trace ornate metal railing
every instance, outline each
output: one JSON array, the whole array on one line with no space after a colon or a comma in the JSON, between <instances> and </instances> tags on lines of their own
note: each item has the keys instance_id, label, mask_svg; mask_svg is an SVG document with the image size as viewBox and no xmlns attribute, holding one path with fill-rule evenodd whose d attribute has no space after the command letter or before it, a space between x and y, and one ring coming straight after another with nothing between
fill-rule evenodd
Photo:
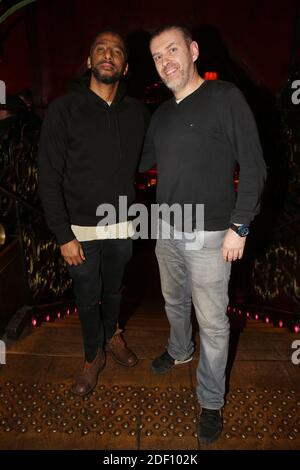
<instances>
[{"instance_id":1,"label":"ornate metal railing","mask_svg":"<svg viewBox=\"0 0 300 470\"><path fill-rule=\"evenodd\" d=\"M29 296L34 304L56 301L61 298L69 291L71 284L65 265L59 253L57 245L53 236L47 228L39 199L37 187L37 157L38 141L40 130L40 120L27 113L14 116L7 119L7 125L2 121L0 140L0 223L4 226L6 233L6 245L13 238L19 237L23 255L24 274L28 288Z\"/></svg>"},{"instance_id":2,"label":"ornate metal railing","mask_svg":"<svg viewBox=\"0 0 300 470\"><path fill-rule=\"evenodd\" d=\"M272 302L284 296L293 303L299 314L300 298L300 184L300 104L297 109L292 105L288 92L284 97L287 98L283 106L282 120L283 124L283 132L282 137L284 141L284 157L288 163L286 192L282 209L276 219L276 223L270 229L272 232L272 240L266 252L255 260L253 272L253 281L256 294L266 303ZM280 177L285 178L284 173Z\"/></svg>"}]
</instances>

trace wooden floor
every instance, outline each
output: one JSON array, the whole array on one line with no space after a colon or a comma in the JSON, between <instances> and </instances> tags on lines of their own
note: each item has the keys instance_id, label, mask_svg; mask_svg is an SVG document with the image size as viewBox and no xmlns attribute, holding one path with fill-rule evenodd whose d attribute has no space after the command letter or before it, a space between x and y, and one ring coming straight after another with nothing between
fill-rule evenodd
<instances>
[{"instance_id":1,"label":"wooden floor","mask_svg":"<svg viewBox=\"0 0 300 470\"><path fill-rule=\"evenodd\" d=\"M71 395L70 387L82 364L82 348L79 321L76 315L36 328L28 329L20 340L8 345L7 364L0 367L0 449L158 449L194 449L300 449L300 366L291 364L292 341L300 337L285 330L276 329L271 326L249 320L238 338L237 331L233 329L229 385L224 413L225 422L222 437L212 446L199 446L196 433L198 407L195 395L195 373L199 350L196 332L196 352L192 362L174 368L168 374L161 376L154 375L150 370L151 359L163 351L168 337L168 325L164 314L157 273L152 252L146 258L138 257L137 264L141 275L135 281L129 276L125 309L130 317L127 322L125 336L129 344L139 357L139 364L130 370L116 364L109 358L95 390L90 396L81 399Z\"/></svg>"}]
</instances>

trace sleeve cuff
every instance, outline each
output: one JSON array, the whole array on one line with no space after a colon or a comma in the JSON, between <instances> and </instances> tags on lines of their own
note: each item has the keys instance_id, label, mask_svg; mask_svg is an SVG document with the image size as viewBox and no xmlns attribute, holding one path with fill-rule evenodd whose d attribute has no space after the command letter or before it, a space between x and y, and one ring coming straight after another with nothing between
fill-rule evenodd
<instances>
[{"instance_id":1,"label":"sleeve cuff","mask_svg":"<svg viewBox=\"0 0 300 470\"><path fill-rule=\"evenodd\" d=\"M74 234L69 225L64 226L58 227L54 230L53 230L56 237L57 241L59 245L62 245L71 241L76 238Z\"/></svg>"}]
</instances>

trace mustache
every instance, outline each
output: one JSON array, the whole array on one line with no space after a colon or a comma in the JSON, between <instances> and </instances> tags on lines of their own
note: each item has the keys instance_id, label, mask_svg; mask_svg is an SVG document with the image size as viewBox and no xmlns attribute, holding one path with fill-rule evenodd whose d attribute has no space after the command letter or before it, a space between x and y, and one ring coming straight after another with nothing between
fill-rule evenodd
<instances>
[{"instance_id":1,"label":"mustache","mask_svg":"<svg viewBox=\"0 0 300 470\"><path fill-rule=\"evenodd\" d=\"M105 60L101 60L103 61L99 61L96 65L97 66L105 64L108 65L113 66L111 67L115 68L115 66L113 62Z\"/></svg>"},{"instance_id":2,"label":"mustache","mask_svg":"<svg viewBox=\"0 0 300 470\"><path fill-rule=\"evenodd\" d=\"M167 63L169 64L164 67L163 66L163 70L162 68L163 72L165 72L174 67L178 68L178 65L177 64L169 63Z\"/></svg>"}]
</instances>

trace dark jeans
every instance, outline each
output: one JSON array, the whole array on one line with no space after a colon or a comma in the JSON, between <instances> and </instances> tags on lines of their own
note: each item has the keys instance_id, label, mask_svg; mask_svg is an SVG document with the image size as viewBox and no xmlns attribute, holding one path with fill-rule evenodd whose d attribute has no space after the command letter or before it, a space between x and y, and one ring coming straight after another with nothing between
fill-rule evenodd
<instances>
[{"instance_id":1,"label":"dark jeans","mask_svg":"<svg viewBox=\"0 0 300 470\"><path fill-rule=\"evenodd\" d=\"M120 311L121 291L123 277L126 266L132 255L132 239L111 239L90 241L81 243L87 260L82 265L74 266L69 266L69 272L73 280L74 292L81 324L84 344L85 357L88 362L92 362L96 355L99 347L103 347L105 341L112 337L116 329Z\"/></svg>"}]
</instances>

